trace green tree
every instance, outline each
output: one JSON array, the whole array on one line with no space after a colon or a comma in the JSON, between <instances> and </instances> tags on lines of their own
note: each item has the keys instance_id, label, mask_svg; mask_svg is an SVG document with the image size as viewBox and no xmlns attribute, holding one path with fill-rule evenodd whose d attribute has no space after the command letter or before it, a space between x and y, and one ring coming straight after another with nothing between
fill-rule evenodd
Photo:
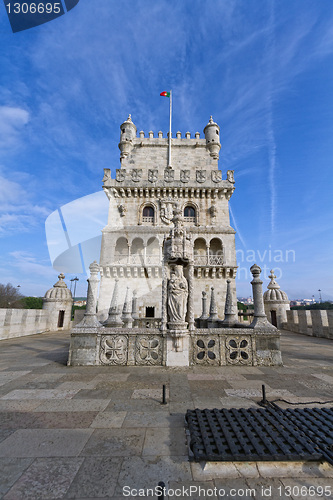
<instances>
[{"instance_id":1,"label":"green tree","mask_svg":"<svg viewBox=\"0 0 333 500\"><path fill-rule=\"evenodd\" d=\"M21 308L22 304L21 300L24 296L19 292L17 288L10 283L5 284L0 284L0 308Z\"/></svg>"},{"instance_id":2,"label":"green tree","mask_svg":"<svg viewBox=\"0 0 333 500\"><path fill-rule=\"evenodd\" d=\"M26 309L42 309L43 303L43 298L41 297L37 297L27 296L29 297L24 297L22 300L23 307Z\"/></svg>"}]
</instances>

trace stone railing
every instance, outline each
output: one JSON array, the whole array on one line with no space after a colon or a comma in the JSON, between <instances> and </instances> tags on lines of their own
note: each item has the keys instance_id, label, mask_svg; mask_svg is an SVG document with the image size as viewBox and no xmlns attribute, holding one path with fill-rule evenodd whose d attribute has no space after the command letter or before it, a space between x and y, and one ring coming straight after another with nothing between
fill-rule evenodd
<instances>
[{"instance_id":1,"label":"stone railing","mask_svg":"<svg viewBox=\"0 0 333 500\"><path fill-rule=\"evenodd\" d=\"M161 259L159 255L149 255L144 256L144 254L133 254L129 256L127 255L116 255L114 259L114 265L121 265L125 266L129 265L146 266L153 265L157 266L161 264Z\"/></svg>"},{"instance_id":2,"label":"stone railing","mask_svg":"<svg viewBox=\"0 0 333 500\"><path fill-rule=\"evenodd\" d=\"M221 255L209 255L211 256L203 255L195 255L194 258L194 265L197 266L222 266L223 264L223 256Z\"/></svg>"},{"instance_id":3,"label":"stone railing","mask_svg":"<svg viewBox=\"0 0 333 500\"><path fill-rule=\"evenodd\" d=\"M0 309L0 340L42 333L50 330L49 325L49 311L38 309Z\"/></svg>"},{"instance_id":4,"label":"stone railing","mask_svg":"<svg viewBox=\"0 0 333 500\"><path fill-rule=\"evenodd\" d=\"M283 323L283 329L285 329L297 333L318 337L331 338L333 339L333 310L291 310L287 312L287 322Z\"/></svg>"},{"instance_id":5,"label":"stone railing","mask_svg":"<svg viewBox=\"0 0 333 500\"><path fill-rule=\"evenodd\" d=\"M161 324L161 318L139 318L134 321L133 327L143 328L156 329L160 328Z\"/></svg>"}]
</instances>

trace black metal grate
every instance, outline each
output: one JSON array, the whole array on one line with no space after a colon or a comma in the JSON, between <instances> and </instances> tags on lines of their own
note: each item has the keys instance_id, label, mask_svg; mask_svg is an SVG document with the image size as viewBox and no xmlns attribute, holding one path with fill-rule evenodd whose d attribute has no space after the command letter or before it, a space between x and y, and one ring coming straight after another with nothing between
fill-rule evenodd
<instances>
[{"instance_id":1,"label":"black metal grate","mask_svg":"<svg viewBox=\"0 0 333 500\"><path fill-rule=\"evenodd\" d=\"M314 408L282 410L271 406L266 408L195 410L187 410L186 419L190 435L190 460L201 461L259 461L276 460L280 461L293 460L319 460L323 458L333 464L333 408Z\"/></svg>"}]
</instances>

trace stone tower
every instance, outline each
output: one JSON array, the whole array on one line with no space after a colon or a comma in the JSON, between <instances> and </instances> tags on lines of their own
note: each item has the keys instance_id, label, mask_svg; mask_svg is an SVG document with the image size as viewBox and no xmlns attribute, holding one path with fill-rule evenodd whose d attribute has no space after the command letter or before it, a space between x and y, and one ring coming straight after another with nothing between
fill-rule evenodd
<instances>
[{"instance_id":1,"label":"stone tower","mask_svg":"<svg viewBox=\"0 0 333 500\"><path fill-rule=\"evenodd\" d=\"M201 315L202 292L207 293L209 298L213 284L218 317L223 319L228 279L233 303L237 304L235 282L236 273L235 230L230 226L228 202L235 189L233 171L228 171L224 177L219 169L220 128L211 117L204 129L204 139L198 132L193 136L187 131L184 138L179 131L172 140L172 164L168 167L168 139L159 131L157 137L150 131L146 137L143 131L138 134L130 115L120 128L120 167L116 171L116 177L112 179L110 169L105 169L103 188L109 200L108 224L103 230L100 262L101 280L98 307L99 320L106 320L114 287L117 279L119 304L131 300L129 295L135 292L136 312L140 318L162 318L162 288L164 243L173 226L174 209L181 210L184 226L193 244L194 263L193 270L194 287L193 308L196 319Z\"/></svg>"}]
</instances>

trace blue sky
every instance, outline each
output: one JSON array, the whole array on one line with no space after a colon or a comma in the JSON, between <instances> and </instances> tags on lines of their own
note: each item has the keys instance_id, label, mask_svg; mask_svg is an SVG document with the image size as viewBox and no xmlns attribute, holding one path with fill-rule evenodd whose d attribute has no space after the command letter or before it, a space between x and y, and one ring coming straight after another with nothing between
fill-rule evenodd
<instances>
[{"instance_id":1,"label":"blue sky","mask_svg":"<svg viewBox=\"0 0 333 500\"><path fill-rule=\"evenodd\" d=\"M333 299L332 240L333 76L333 4L331 0L213 0L146 1L81 0L74 9L62 17L38 27L15 34L11 32L4 5L0 4L0 282L20 285L25 295L42 295L56 280L57 272L52 268L45 233L45 219L63 205L101 190L103 168L119 168L119 127L130 112L138 130L168 131L168 102L158 93L173 88L173 130L202 132L211 114L221 127L220 168L225 179L227 169L235 169L236 189L231 201L232 224L235 228L240 270L237 286L238 296L251 295L250 278L246 271L255 261L265 269L278 268L279 283L291 298L317 296L320 288L324 299ZM86 276L79 274L78 294L85 294ZM75 230L84 227L86 214L82 209ZM102 228L103 216L96 219L96 233Z\"/></svg>"}]
</instances>

